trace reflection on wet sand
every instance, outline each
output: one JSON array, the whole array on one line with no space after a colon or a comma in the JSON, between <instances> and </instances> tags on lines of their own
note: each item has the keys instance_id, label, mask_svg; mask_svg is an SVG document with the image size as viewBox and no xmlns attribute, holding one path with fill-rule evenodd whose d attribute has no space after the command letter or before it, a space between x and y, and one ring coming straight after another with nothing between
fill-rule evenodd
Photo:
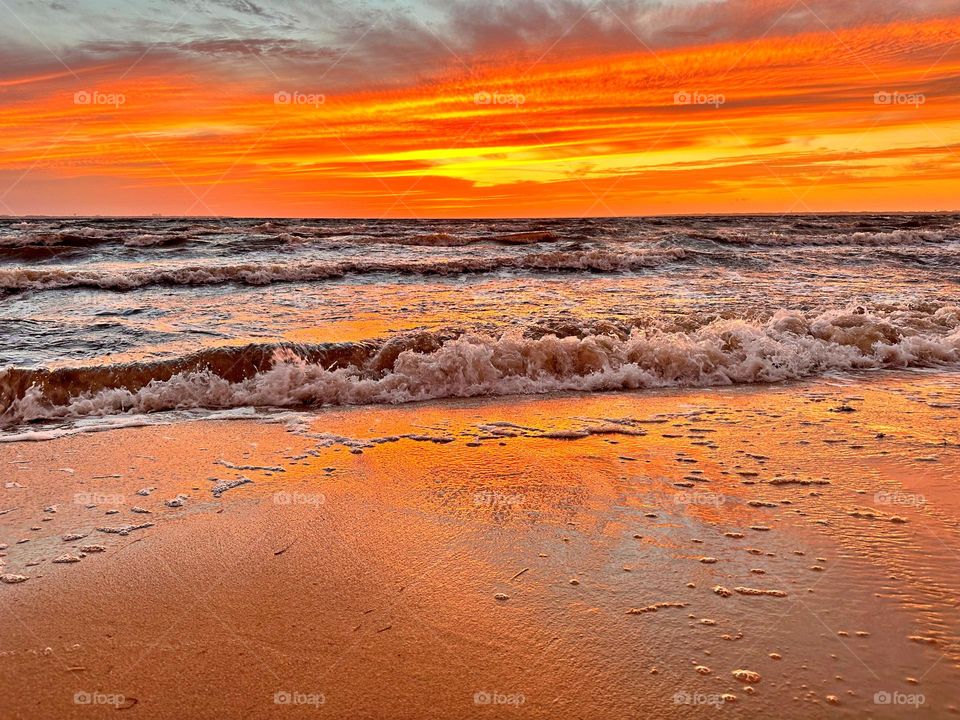
<instances>
[{"instance_id":1,"label":"reflection on wet sand","mask_svg":"<svg viewBox=\"0 0 960 720\"><path fill-rule=\"evenodd\" d=\"M331 715L473 717L488 705L505 705L534 717L699 717L731 705L758 716L817 717L831 712L902 718L916 708L937 717L952 710L960 660L958 503L953 485L960 465L960 385L953 375L909 373L749 389L476 400L387 408L355 408L277 415L273 424L199 422L0 446L7 479L0 504L5 586L0 604L11 619L0 631L2 676L19 680L9 694L14 709L34 702L25 688L76 671L76 682L137 698L143 715L159 717L176 703L162 693L177 673L204 683L209 661L253 663L258 675L242 684L227 710L267 705L276 691L322 692ZM122 617L149 616L147 632L103 614L103 606ZM61 717L83 716L63 698L49 698ZM48 646L52 656L83 672L40 661ZM174 631L157 646L153 636L166 622ZM182 591L182 607L169 603L170 586ZM121 665L144 657L135 677Z\"/></svg>"}]
</instances>

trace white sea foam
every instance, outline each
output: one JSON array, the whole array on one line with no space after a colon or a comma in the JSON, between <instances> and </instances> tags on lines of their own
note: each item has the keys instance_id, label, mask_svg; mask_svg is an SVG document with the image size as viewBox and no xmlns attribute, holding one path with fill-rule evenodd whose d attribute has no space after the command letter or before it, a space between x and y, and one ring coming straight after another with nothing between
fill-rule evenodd
<instances>
[{"instance_id":1,"label":"white sea foam","mask_svg":"<svg viewBox=\"0 0 960 720\"><path fill-rule=\"evenodd\" d=\"M534 339L510 332L499 337L470 333L444 341L429 351L405 350L385 365L376 354L368 362L335 369L301 360L288 351L279 355L271 368L238 381L229 381L208 370L192 371L149 382L133 391L120 386L79 393L63 404L51 405L36 385L7 405L5 419L22 421L155 412L191 408L288 407L407 402L440 398L575 391L586 392L643 388L694 387L785 381L836 371L884 368L929 367L960 364L960 309L947 306L908 323L855 310L835 310L812 316L781 310L761 325L738 320L719 320L689 333L636 330L624 340L609 334L559 338L551 335Z\"/></svg>"}]
</instances>

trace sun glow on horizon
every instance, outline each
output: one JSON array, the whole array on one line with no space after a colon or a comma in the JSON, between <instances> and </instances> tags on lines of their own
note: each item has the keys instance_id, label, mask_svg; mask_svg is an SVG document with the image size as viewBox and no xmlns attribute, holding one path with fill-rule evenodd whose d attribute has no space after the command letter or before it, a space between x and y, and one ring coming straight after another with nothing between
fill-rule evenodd
<instances>
[{"instance_id":1,"label":"sun glow on horizon","mask_svg":"<svg viewBox=\"0 0 960 720\"><path fill-rule=\"evenodd\" d=\"M287 79L248 59L243 73L147 55L131 69L103 62L61 72L29 73L0 81L4 151L0 161L0 212L12 214L149 214L416 217L420 216L609 215L699 212L789 212L855 210L934 210L954 207L960 135L960 22L941 18L776 35L655 50L643 46L617 53L550 54L523 64L507 53L467 66L453 55L446 69L401 85L325 89L323 79L312 88L303 76Z\"/></svg>"}]
</instances>

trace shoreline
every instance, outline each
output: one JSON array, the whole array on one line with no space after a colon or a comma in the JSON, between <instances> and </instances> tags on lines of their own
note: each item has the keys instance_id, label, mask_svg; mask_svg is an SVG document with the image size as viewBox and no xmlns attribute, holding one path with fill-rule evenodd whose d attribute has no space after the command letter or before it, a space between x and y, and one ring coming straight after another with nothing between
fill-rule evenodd
<instances>
[{"instance_id":1,"label":"shoreline","mask_svg":"<svg viewBox=\"0 0 960 720\"><path fill-rule=\"evenodd\" d=\"M723 709L762 715L903 717L896 695L924 695L923 710L950 714L960 659L960 613L955 609L959 505L949 478L957 476L960 380L954 373L908 373L909 378L890 375L700 390L481 398L385 407L343 407L296 414L288 425L250 421L180 423L68 436L56 440L0 444L0 467L16 486L0 488L3 573L29 577L22 584L0 584L0 678L12 712L88 718L90 705L75 703L75 693L124 699L140 716L242 717L316 711L339 717L469 717L512 713L534 717L699 717ZM96 530L149 523L124 535ZM737 681L736 669L759 674L759 681ZM875 693L889 693L892 704L875 703ZM83 545L102 545L103 552L80 553ZM245 477L252 482L213 492ZM53 563L63 554L80 561Z\"/></svg>"}]
</instances>

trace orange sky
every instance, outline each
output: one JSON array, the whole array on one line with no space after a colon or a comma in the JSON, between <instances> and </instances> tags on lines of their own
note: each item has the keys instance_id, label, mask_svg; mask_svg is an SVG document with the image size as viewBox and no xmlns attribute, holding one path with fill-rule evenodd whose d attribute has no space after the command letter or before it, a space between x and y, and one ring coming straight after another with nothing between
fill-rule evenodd
<instances>
[{"instance_id":1,"label":"orange sky","mask_svg":"<svg viewBox=\"0 0 960 720\"><path fill-rule=\"evenodd\" d=\"M960 163L960 18L953 16L831 28L814 22L805 32L755 34L744 38L655 49L638 37L636 47L552 49L549 43L523 55L507 50L462 58L451 48L447 63L401 81L356 85L328 82L326 73L283 75L248 57L241 68L185 61L179 56L146 54L131 68L129 59L52 65L0 77L0 121L4 150L0 158L0 213L354 216L416 216L609 215L704 212L773 212L958 209ZM275 102L277 91L324 96L286 104Z\"/></svg>"}]
</instances>

